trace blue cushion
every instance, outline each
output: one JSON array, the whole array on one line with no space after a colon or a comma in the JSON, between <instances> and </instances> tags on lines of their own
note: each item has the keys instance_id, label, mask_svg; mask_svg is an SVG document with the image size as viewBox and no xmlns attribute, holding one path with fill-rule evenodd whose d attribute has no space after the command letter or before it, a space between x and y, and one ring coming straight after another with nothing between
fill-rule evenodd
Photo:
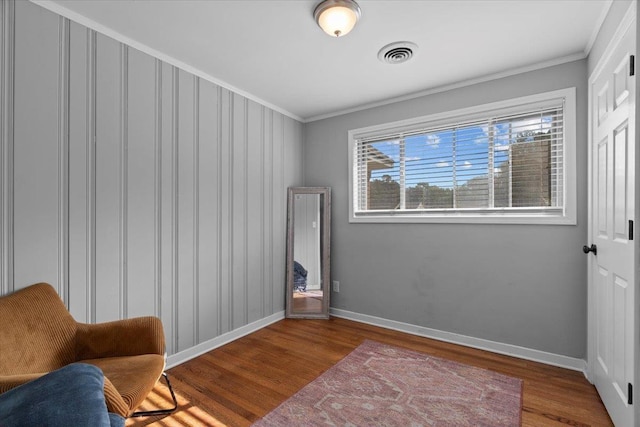
<instances>
[{"instance_id":1,"label":"blue cushion","mask_svg":"<svg viewBox=\"0 0 640 427\"><path fill-rule=\"evenodd\" d=\"M5 427L35 426L52 427L72 426L81 427L124 427L124 417L108 413L104 396L104 376L100 369L92 365L77 363L69 365L45 375L35 380L8 391L0 395L0 426Z\"/></svg>"}]
</instances>

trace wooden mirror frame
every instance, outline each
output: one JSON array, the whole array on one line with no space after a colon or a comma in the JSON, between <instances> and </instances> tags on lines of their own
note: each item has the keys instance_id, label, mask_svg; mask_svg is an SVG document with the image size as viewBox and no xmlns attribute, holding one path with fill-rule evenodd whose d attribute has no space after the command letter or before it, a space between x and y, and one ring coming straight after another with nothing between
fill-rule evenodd
<instances>
[{"instance_id":1,"label":"wooden mirror frame","mask_svg":"<svg viewBox=\"0 0 640 427\"><path fill-rule=\"evenodd\" d=\"M291 318L329 319L329 305L331 290L330 259L331 202L331 187L289 187L287 201L287 247L286 270L286 300L285 317ZM299 195L311 195L316 194L320 196L319 204L320 236L320 277L322 294L321 309L317 312L302 312L294 310L294 261L295 197Z\"/></svg>"}]
</instances>

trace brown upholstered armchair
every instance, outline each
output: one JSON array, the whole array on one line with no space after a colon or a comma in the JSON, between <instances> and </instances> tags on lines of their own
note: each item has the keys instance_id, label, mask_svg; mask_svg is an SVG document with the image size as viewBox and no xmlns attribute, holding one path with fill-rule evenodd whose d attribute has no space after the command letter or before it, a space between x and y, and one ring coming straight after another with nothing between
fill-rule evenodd
<instances>
[{"instance_id":1,"label":"brown upholstered armchair","mask_svg":"<svg viewBox=\"0 0 640 427\"><path fill-rule=\"evenodd\" d=\"M165 347L164 334L161 321L155 317L143 317L96 324L83 324L75 321L52 286L45 283L39 283L0 298L0 393L74 362L88 363L101 368L105 377L104 391L108 410L126 417L141 415L167 414L173 411L177 405L174 393L164 371L165 365ZM166 378L174 403L174 409L135 413L135 409L142 403L162 375Z\"/></svg>"}]
</instances>

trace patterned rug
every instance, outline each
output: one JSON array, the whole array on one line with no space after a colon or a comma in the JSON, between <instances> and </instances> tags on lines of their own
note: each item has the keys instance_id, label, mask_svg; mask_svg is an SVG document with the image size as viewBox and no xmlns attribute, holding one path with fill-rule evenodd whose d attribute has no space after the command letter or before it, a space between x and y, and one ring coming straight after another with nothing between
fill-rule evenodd
<instances>
[{"instance_id":1,"label":"patterned rug","mask_svg":"<svg viewBox=\"0 0 640 427\"><path fill-rule=\"evenodd\" d=\"M309 426L473 426L521 426L522 381L505 375L412 351L370 341L366 341L350 354L252 426L254 427Z\"/></svg>"}]
</instances>

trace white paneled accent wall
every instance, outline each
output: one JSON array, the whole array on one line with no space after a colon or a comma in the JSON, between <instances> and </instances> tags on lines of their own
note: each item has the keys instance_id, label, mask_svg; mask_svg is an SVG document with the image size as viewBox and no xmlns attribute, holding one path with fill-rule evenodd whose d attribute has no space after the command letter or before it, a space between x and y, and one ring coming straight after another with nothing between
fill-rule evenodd
<instances>
[{"instance_id":1,"label":"white paneled accent wall","mask_svg":"<svg viewBox=\"0 0 640 427\"><path fill-rule=\"evenodd\" d=\"M26 1L1 0L0 91L0 295L43 281L53 284L76 319L85 322L99 322L145 315L158 315L164 322L168 354L175 354L279 312L284 309L286 187L302 183L302 124L233 92L170 65Z\"/></svg>"}]
</instances>

